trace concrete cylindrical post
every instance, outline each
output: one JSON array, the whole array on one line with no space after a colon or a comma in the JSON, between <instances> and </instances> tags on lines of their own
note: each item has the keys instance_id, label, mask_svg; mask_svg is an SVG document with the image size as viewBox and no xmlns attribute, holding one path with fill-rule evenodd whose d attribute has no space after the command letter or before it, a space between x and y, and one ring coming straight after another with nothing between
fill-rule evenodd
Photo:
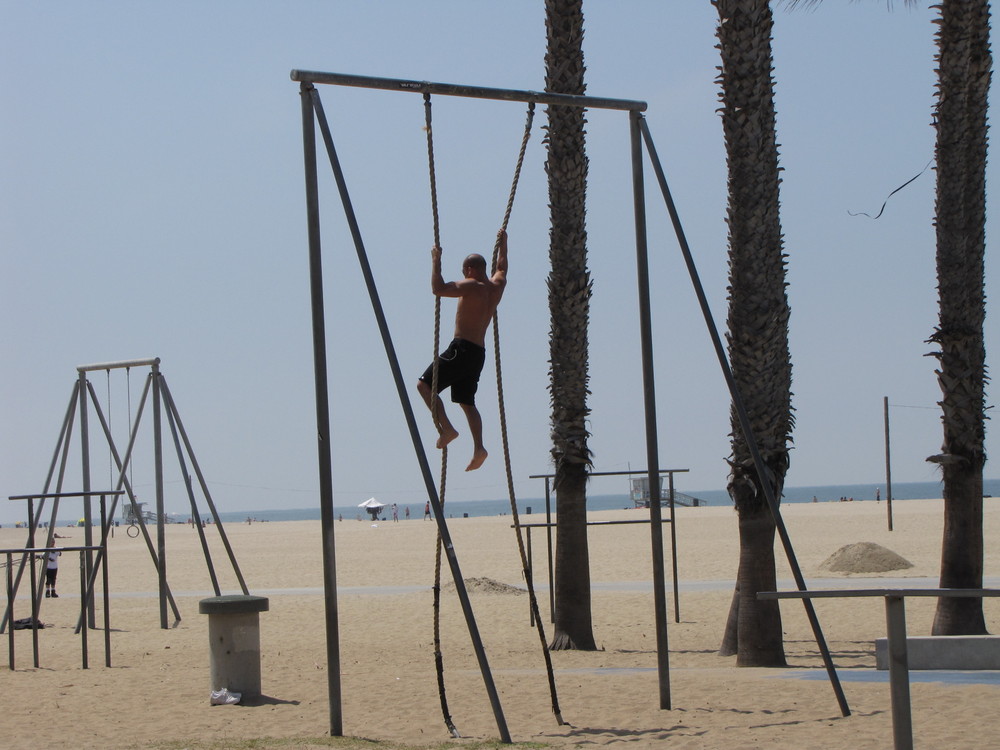
<instances>
[{"instance_id":1,"label":"concrete cylindrical post","mask_svg":"<svg viewBox=\"0 0 1000 750\"><path fill-rule=\"evenodd\" d=\"M265 597L246 595L227 595L204 599L199 602L199 613L209 615L209 639L210 645L211 691L227 689L246 698L259 696L261 691L260 646L259 613L269 609L269 600Z\"/></svg>"}]
</instances>

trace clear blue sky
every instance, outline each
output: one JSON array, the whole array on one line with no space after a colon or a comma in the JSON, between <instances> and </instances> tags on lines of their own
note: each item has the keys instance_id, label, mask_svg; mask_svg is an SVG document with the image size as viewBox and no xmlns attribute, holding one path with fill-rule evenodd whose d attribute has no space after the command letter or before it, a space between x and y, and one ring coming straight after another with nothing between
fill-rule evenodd
<instances>
[{"instance_id":1,"label":"clear blue sky","mask_svg":"<svg viewBox=\"0 0 1000 750\"><path fill-rule=\"evenodd\" d=\"M288 71L299 68L525 89L543 89L544 17L542 0L393 2L14 2L0 1L0 239L5 373L0 388L0 496L41 491L79 364L158 356L217 504L224 510L306 507L318 502L299 95ZM926 342L936 322L932 169L893 197L880 220L849 216L850 211L876 212L889 192L922 170L933 155L934 29L931 10L829 1L814 11L777 12L774 41L779 137L783 169L782 216L788 255L796 429L788 486L883 481L882 398L891 398L894 482L932 480L936 470L923 459L940 448L938 390ZM587 2L585 48L589 94L648 100L647 117L719 325L726 311L725 161L717 108L715 12L709 2ZM428 282L431 231L420 96L325 87L322 91L404 371L412 382L431 358L433 305ZM325 171L322 184L336 504L366 500L423 504L422 484L336 196ZM592 442L597 471L642 468L645 458L626 116L596 111L589 113L589 240L595 290L592 309ZM677 484L681 491L723 488L727 473L729 399L661 203L651 188L649 202L661 466L691 469ZM501 311L507 404L517 491L522 498L541 495L541 484L526 477L550 471L547 378L547 204L540 129L531 143L510 233L511 281ZM502 214L524 113L518 104L439 98L434 110L446 275L456 275L467 251L488 251ZM480 392L491 456L484 469L466 476L467 435L455 444L450 497L463 500L506 496L491 369ZM111 413L117 441L124 446L128 401L124 372L91 377ZM149 439L143 440L132 477L142 499L152 500ZM167 443L167 510L185 514L186 499ZM93 486L111 483L107 454L94 445ZM80 488L79 443L75 441L64 489ZM993 372L1000 333L994 312L986 329ZM2 500L0 523L20 519L24 508ZM594 480L593 493L622 492L624 483ZM997 261L988 257L987 292L996 290ZM131 373L133 411L144 372ZM1000 454L994 425L986 452ZM430 419L420 424L430 446Z\"/></svg>"}]
</instances>

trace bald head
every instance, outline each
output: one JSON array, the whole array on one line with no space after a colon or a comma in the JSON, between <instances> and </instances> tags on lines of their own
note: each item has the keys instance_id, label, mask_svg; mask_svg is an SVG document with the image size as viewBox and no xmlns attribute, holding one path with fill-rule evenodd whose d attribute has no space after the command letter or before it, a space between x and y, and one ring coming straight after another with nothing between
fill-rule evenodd
<instances>
[{"instance_id":1,"label":"bald head","mask_svg":"<svg viewBox=\"0 0 1000 750\"><path fill-rule=\"evenodd\" d=\"M485 277L486 273L486 261L484 257L476 252L467 256L463 262L463 272L467 278L471 274L477 277Z\"/></svg>"}]
</instances>

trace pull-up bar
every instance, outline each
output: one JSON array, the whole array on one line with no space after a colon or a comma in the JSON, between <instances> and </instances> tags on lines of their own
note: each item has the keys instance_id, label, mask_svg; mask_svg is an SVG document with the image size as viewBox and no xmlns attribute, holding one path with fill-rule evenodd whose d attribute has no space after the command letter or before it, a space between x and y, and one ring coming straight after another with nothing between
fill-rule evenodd
<instances>
[{"instance_id":1,"label":"pull-up bar","mask_svg":"<svg viewBox=\"0 0 1000 750\"><path fill-rule=\"evenodd\" d=\"M674 473L687 473L690 469L658 469L658 476L668 476L671 544L675 622L680 623L679 582L678 577L673 477ZM554 569L552 527L550 492L550 481L556 474L537 474L528 476L532 479L542 478L545 482L546 523L542 525L548 527L546 532L547 542L550 612L554 618L555 606L554 588L552 584L554 577ZM650 474L647 470L626 471L618 471L588 472L587 477L608 476L621 476L644 475L649 483ZM662 560L653 559L654 587L660 586L663 582L662 567ZM651 509L654 490L650 488L650 507ZM593 522L588 522L588 527Z\"/></svg>"},{"instance_id":2,"label":"pull-up bar","mask_svg":"<svg viewBox=\"0 0 1000 750\"><path fill-rule=\"evenodd\" d=\"M647 108L647 103L642 101L520 90L516 90L433 82L311 71L291 70L291 80L302 83L327 84L354 87L424 93L473 98L541 103L566 106L644 112Z\"/></svg>"},{"instance_id":3,"label":"pull-up bar","mask_svg":"<svg viewBox=\"0 0 1000 750\"><path fill-rule=\"evenodd\" d=\"M160 364L160 358L155 358L127 360L77 366L77 372L82 373L92 371L106 370L148 366L155 367Z\"/></svg>"}]
</instances>

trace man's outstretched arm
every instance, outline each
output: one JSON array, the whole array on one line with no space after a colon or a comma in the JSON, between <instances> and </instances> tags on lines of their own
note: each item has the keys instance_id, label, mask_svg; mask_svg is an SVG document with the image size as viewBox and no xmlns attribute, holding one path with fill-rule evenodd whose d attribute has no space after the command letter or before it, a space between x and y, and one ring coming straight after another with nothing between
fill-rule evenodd
<instances>
[{"instance_id":1,"label":"man's outstretched arm","mask_svg":"<svg viewBox=\"0 0 1000 750\"><path fill-rule=\"evenodd\" d=\"M496 268L493 275L493 281L506 281L506 277L508 269L508 251L507 234L505 230L501 229L498 233L499 244L497 254Z\"/></svg>"},{"instance_id":2,"label":"man's outstretched arm","mask_svg":"<svg viewBox=\"0 0 1000 750\"><path fill-rule=\"evenodd\" d=\"M441 297L461 297L466 291L467 285L460 282L448 282L444 281L441 269L441 259L442 251L440 247L434 246L431 251L432 261L431 288L434 295Z\"/></svg>"},{"instance_id":3,"label":"man's outstretched arm","mask_svg":"<svg viewBox=\"0 0 1000 750\"><path fill-rule=\"evenodd\" d=\"M439 296L441 295L443 288L447 285L442 276L441 263L441 259L442 251L440 247L435 245L431 250L432 263L431 284L432 293Z\"/></svg>"}]
</instances>

